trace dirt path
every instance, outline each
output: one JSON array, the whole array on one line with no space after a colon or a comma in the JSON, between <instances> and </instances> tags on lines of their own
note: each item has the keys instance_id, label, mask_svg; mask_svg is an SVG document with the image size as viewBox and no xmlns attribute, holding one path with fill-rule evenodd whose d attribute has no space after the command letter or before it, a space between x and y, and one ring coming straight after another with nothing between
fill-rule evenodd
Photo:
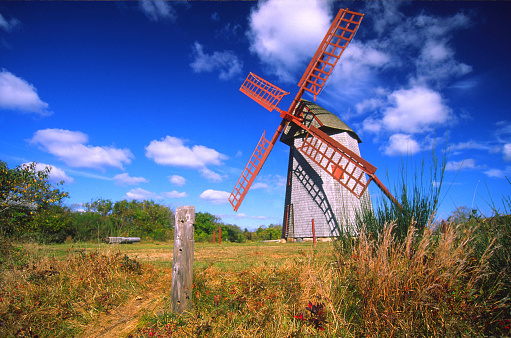
<instances>
[{"instance_id":1,"label":"dirt path","mask_svg":"<svg viewBox=\"0 0 511 338\"><path fill-rule=\"evenodd\" d=\"M85 331L78 337L87 338L92 338L125 337L130 332L134 330L139 320L142 315L153 314L163 310L165 299L170 293L161 288L152 289L133 297L126 303L99 316L95 322L89 324Z\"/></svg>"}]
</instances>

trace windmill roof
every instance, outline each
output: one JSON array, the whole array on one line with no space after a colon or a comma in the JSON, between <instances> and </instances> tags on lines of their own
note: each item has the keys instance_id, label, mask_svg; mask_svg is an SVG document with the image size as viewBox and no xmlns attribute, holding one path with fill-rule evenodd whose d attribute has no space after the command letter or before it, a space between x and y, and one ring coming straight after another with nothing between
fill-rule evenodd
<instances>
[{"instance_id":1,"label":"windmill roof","mask_svg":"<svg viewBox=\"0 0 511 338\"><path fill-rule=\"evenodd\" d=\"M304 109L304 119L303 123L306 125L313 125L329 135L338 133L342 131L347 132L360 143L362 142L358 135L338 117L334 114L318 105L308 100L301 99L301 103L302 101L308 109ZM281 137L281 142L291 145L293 138L302 137L306 134L304 130L291 123L284 131Z\"/></svg>"}]
</instances>

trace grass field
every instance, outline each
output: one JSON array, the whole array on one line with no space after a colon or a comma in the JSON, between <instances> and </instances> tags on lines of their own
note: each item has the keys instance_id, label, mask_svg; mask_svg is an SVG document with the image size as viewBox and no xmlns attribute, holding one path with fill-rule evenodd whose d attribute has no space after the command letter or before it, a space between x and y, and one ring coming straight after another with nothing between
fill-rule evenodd
<instances>
[{"instance_id":1,"label":"grass field","mask_svg":"<svg viewBox=\"0 0 511 338\"><path fill-rule=\"evenodd\" d=\"M14 245L3 243L1 247L0 310L0 336L5 337L312 337L356 337L361 336L384 337L392 336L423 337L510 335L509 298L502 296L499 284L493 282L488 262L495 247L487 246L478 257L471 246L476 229L449 225L437 233L428 229L419 237L412 228L402 242L393 238L391 223L376 240L363 235L341 254L334 242L300 243L195 244L193 306L189 313L179 315L169 312L172 263L172 243L109 244L97 243L72 243L46 246L34 244Z\"/></svg>"},{"instance_id":2,"label":"grass field","mask_svg":"<svg viewBox=\"0 0 511 338\"><path fill-rule=\"evenodd\" d=\"M295 258L299 259L309 255L313 255L333 259L333 247L332 242L320 242L314 247L312 242L293 243L253 242L243 244L223 242L222 245L207 243L195 243L194 268L201 269L211 266L226 270L237 270L261 264L268 264L277 265L284 264L287 260ZM173 242L152 242L133 244L78 243L66 244L57 244L48 246L38 245L25 245L26 249L32 252L42 251L47 255L62 259L73 253L87 253L94 252L105 253L120 252L141 262L148 262L160 267L172 267Z\"/></svg>"}]
</instances>

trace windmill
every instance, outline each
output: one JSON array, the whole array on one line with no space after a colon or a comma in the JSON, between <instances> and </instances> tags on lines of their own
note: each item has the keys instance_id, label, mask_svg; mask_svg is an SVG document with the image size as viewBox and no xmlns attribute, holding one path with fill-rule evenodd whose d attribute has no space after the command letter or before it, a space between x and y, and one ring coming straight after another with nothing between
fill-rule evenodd
<instances>
[{"instance_id":1,"label":"windmill","mask_svg":"<svg viewBox=\"0 0 511 338\"><path fill-rule=\"evenodd\" d=\"M277 106L281 99L288 93L251 72L240 88L242 92L271 112L275 110L279 112L282 120L272 138L268 140L264 132L232 192L228 199L236 212L266 160L277 140L282 136L281 141L291 146L288 175L288 182L284 215L283 238L295 238L306 237L311 233L310 217L302 217L296 213L309 214L320 211L324 226L320 227L325 234L317 237L330 237L339 234L339 224L347 220L339 220L336 216L337 208L333 206L324 187L326 181L335 182L336 187L341 187L342 193L337 195L336 199L344 198L348 195L370 202L367 189L370 182L374 181L378 186L393 202L398 203L375 174L376 168L361 157L358 151L358 141L356 148L340 142L347 135L359 141L358 136L341 121L333 121L327 111L313 103L302 99L304 92L310 92L316 98L322 89L340 57L356 33L364 15L347 9L340 9L298 84L299 90L287 111L281 110ZM306 201L299 207L294 207L293 198L293 188L301 185L307 193L302 195ZM333 128L329 125L325 126L325 118L335 125L342 124L340 128ZM294 220L304 218L309 225L297 224ZM345 209L354 207L349 203L344 205Z\"/></svg>"}]
</instances>

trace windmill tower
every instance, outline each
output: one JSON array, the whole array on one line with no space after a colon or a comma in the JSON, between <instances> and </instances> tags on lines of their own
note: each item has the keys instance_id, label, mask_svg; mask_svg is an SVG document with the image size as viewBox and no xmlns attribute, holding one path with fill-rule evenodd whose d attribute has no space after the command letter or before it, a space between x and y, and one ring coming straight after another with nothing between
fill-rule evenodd
<instances>
[{"instance_id":1,"label":"windmill tower","mask_svg":"<svg viewBox=\"0 0 511 338\"><path fill-rule=\"evenodd\" d=\"M340 57L354 36L364 15L345 9L340 9L300 81L298 85L300 89L287 111L281 110L277 106L281 99L288 93L251 72L239 90L271 112L275 110L279 112L282 120L271 140L266 139L265 131L228 199L236 212L281 134L283 142L291 142L290 162L294 175L288 176L289 181L295 182L298 191L301 185L307 192L301 196L309 195L310 208L302 208L308 222L312 219L311 215L322 212L325 220L322 230L325 237L335 236L339 233L340 227L352 213L348 212L337 218L336 213L341 211L341 204L348 209L354 209L346 195L353 195L355 199L369 200L366 190L370 182L374 181L391 200L398 203L375 175L376 168L359 156L357 135L340 120L336 120L322 108L308 101L302 100L302 95L306 91L314 95L314 101L322 89ZM297 225L297 217L293 217L293 224L284 231L283 236L306 236L307 225ZM290 192L290 200L286 201L285 220L290 220L289 215L296 212L299 198L294 200L292 195L297 195ZM325 204L326 199L339 195L342 200ZM326 194L325 189L342 191L338 194ZM343 125L340 129L330 127ZM321 120L330 121L325 125Z\"/></svg>"},{"instance_id":2,"label":"windmill tower","mask_svg":"<svg viewBox=\"0 0 511 338\"><path fill-rule=\"evenodd\" d=\"M369 192L365 190L359 199L345 187L339 184L327 171L323 170L311 158L302 155L298 149L302 148L304 134L303 129L291 124L283 131L280 141L290 146L283 224L282 238L312 238L311 218L315 220L315 237L331 237L338 236L342 232L352 232L356 218L362 207L371 207ZM356 154L360 156L358 144L362 142L357 134L335 115L312 102L302 99L298 108L303 116L303 123L308 126L313 125ZM347 175L341 174L341 179L346 181Z\"/></svg>"}]
</instances>

